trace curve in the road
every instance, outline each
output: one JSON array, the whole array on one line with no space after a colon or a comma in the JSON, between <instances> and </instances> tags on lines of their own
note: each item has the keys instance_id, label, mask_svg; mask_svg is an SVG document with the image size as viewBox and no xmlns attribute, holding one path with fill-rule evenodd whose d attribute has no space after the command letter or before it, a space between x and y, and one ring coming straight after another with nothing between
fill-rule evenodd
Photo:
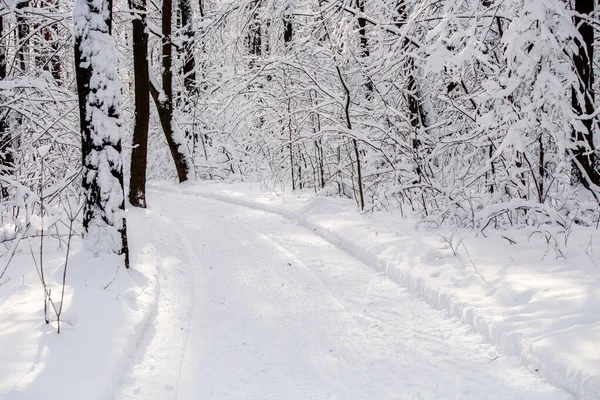
<instances>
[{"instance_id":1,"label":"curve in the road","mask_svg":"<svg viewBox=\"0 0 600 400\"><path fill-rule=\"evenodd\" d=\"M131 370L120 389L117 398L172 399L372 399L567 400L569 396L532 375L515 359L499 356L495 349L462 323L431 307L393 282L312 232L282 217L214 200L178 194L152 192L149 202L155 217L147 222L156 224L151 240L162 256L159 311Z\"/></svg>"}]
</instances>

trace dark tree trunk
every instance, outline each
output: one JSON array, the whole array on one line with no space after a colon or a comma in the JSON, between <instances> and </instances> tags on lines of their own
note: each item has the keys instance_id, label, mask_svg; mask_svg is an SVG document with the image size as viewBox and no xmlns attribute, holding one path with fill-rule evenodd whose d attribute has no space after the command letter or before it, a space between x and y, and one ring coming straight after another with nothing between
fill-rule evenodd
<instances>
[{"instance_id":1,"label":"dark tree trunk","mask_svg":"<svg viewBox=\"0 0 600 400\"><path fill-rule=\"evenodd\" d=\"M424 123L418 94L418 90L414 73L415 68L414 63L414 58L409 55L407 64L408 75L406 81L406 96L409 114L410 125L413 131L413 137L411 145L415 159L418 159L418 153L421 142L418 136L419 127ZM407 14L405 0L398 0L397 5L397 19L396 26L399 30L406 24ZM416 173L420 180L423 172L419 162L417 160L416 165ZM411 43L408 39L404 39L403 44L404 49L407 51Z\"/></svg>"},{"instance_id":2,"label":"dark tree trunk","mask_svg":"<svg viewBox=\"0 0 600 400\"><path fill-rule=\"evenodd\" d=\"M408 63L408 75L406 84L407 100L410 117L410 125L415 129L419 128L420 116L420 107L417 93L416 80L414 76L414 59L409 56ZM407 16L405 0L398 0L397 7L397 13L398 19L395 25L400 29L405 25ZM409 39L404 39L403 47L407 50L410 45ZM418 145L418 142L414 144Z\"/></svg>"},{"instance_id":3,"label":"dark tree trunk","mask_svg":"<svg viewBox=\"0 0 600 400\"><path fill-rule=\"evenodd\" d=\"M154 86L152 80L149 86L150 92L154 100L159 116L160 121L172 156L175 164L179 182L183 182L188 180L192 171L192 166L190 161L187 156L186 146L184 137L176 137L174 125L172 77L173 77L172 66L172 0L164 0L162 12L162 33L163 37L162 48L162 93L160 88Z\"/></svg>"},{"instance_id":4,"label":"dark tree trunk","mask_svg":"<svg viewBox=\"0 0 600 400\"><path fill-rule=\"evenodd\" d=\"M252 28L251 32L249 36L249 46L250 54L259 57L262 55L262 35L260 23L256 22Z\"/></svg>"},{"instance_id":5,"label":"dark tree trunk","mask_svg":"<svg viewBox=\"0 0 600 400\"><path fill-rule=\"evenodd\" d=\"M138 14L132 22L133 28L133 48L135 93L135 117L133 137L133 147L131 158L131 173L129 191L129 202L136 207L146 208L146 179L148 135L150 106L148 56L148 35L146 31L146 0L132 0L129 5Z\"/></svg>"},{"instance_id":6,"label":"dark tree trunk","mask_svg":"<svg viewBox=\"0 0 600 400\"><path fill-rule=\"evenodd\" d=\"M165 106L170 117L169 120L172 121L173 109L172 70L172 0L163 0L162 19L162 70L162 87L166 97Z\"/></svg>"},{"instance_id":7,"label":"dark tree trunk","mask_svg":"<svg viewBox=\"0 0 600 400\"><path fill-rule=\"evenodd\" d=\"M594 113L594 90L593 55L594 29L590 23L578 16L574 16L574 22L583 40L579 45L579 51L573 61L580 80L579 87L572 88L572 105L577 115L590 115ZM587 118L582 121L586 132L572 132L573 138L577 143L576 147L573 151L574 161L574 168L577 177L584 187L596 192L600 191L600 175L597 164L594 143L595 119ZM588 16L592 20L595 7L595 0L575 0L575 10L578 15Z\"/></svg>"},{"instance_id":8,"label":"dark tree trunk","mask_svg":"<svg viewBox=\"0 0 600 400\"><path fill-rule=\"evenodd\" d=\"M370 51L368 41L366 29L367 22L365 18L360 15L357 20L359 29L358 28L358 32L360 40L361 56L364 59L368 59L370 55ZM365 84L366 96L368 100L372 100L373 94L374 86L371 78L367 74ZM361 14L365 14L365 0L356 0L356 6L358 10Z\"/></svg>"},{"instance_id":9,"label":"dark tree trunk","mask_svg":"<svg viewBox=\"0 0 600 400\"><path fill-rule=\"evenodd\" d=\"M129 254L127 238L126 220L116 214L115 203L118 203L117 210L125 211L123 191L122 150L120 137L112 132L106 132L105 122L113 125L120 130L120 119L117 99L102 95L94 96L117 78L108 76L92 80L95 66L108 48L101 48L98 54L90 53L88 49L91 45L90 32L109 35L111 24L110 17L104 20L105 25L98 23L92 25L89 21L102 21L104 3L100 10L87 0L81 0L75 4L82 10L74 10L74 14L87 13L85 23L79 22L79 28L75 28L75 68L79 103L83 174L82 185L85 196L83 215L83 226L86 237L93 228L97 232L105 226L107 230L116 229L120 237L120 243L113 243L115 253L124 255L126 267L129 267ZM108 189L107 186L112 186L115 181L120 188L120 194ZM97 246L106 247L110 245L100 242L103 236L98 238ZM107 2L109 8L111 3Z\"/></svg>"},{"instance_id":10,"label":"dark tree trunk","mask_svg":"<svg viewBox=\"0 0 600 400\"><path fill-rule=\"evenodd\" d=\"M181 18L181 26L183 30L183 39L184 41L182 46L183 58L183 65L184 87L188 96L194 92L196 83L194 51L194 33L192 21L193 21L193 15L190 0L179 0L179 6Z\"/></svg>"},{"instance_id":11,"label":"dark tree trunk","mask_svg":"<svg viewBox=\"0 0 600 400\"><path fill-rule=\"evenodd\" d=\"M6 44L3 40L0 44L0 80L4 80L6 77ZM0 14L0 40L2 40L4 36L4 16Z\"/></svg>"},{"instance_id":12,"label":"dark tree trunk","mask_svg":"<svg viewBox=\"0 0 600 400\"><path fill-rule=\"evenodd\" d=\"M284 18L284 41L288 47L291 42L293 38L293 31L292 16L287 14Z\"/></svg>"},{"instance_id":13,"label":"dark tree trunk","mask_svg":"<svg viewBox=\"0 0 600 400\"><path fill-rule=\"evenodd\" d=\"M179 27L182 34L182 42L179 51L182 62L183 90L179 103L184 113L189 114L193 114L194 98L197 91L196 71L195 60L195 44L193 20L193 14L191 0L179 0L178 4L179 12ZM195 149L195 145L198 136L194 130L195 122L190 130L189 126L185 126L185 138L193 143L193 149Z\"/></svg>"},{"instance_id":14,"label":"dark tree trunk","mask_svg":"<svg viewBox=\"0 0 600 400\"><path fill-rule=\"evenodd\" d=\"M51 25L43 29L44 40L51 48L47 51L49 58L44 61L43 69L50 72L56 82L60 82L62 70L61 61L58 53L61 47L60 42L56 40L57 32L59 28L59 24L51 24ZM49 9L49 11L54 13L59 10L58 0L46 0L42 2L42 6Z\"/></svg>"},{"instance_id":15,"label":"dark tree trunk","mask_svg":"<svg viewBox=\"0 0 600 400\"><path fill-rule=\"evenodd\" d=\"M16 53L19 60L19 66L23 74L27 71L27 62L26 57L28 45L27 40L29 33L29 24L22 10L25 8L29 7L29 0L21 0L16 3L16 7L17 11L16 13L17 27L17 37L18 41L17 46Z\"/></svg>"},{"instance_id":16,"label":"dark tree trunk","mask_svg":"<svg viewBox=\"0 0 600 400\"><path fill-rule=\"evenodd\" d=\"M271 46L269 33L270 31L270 19L267 19L264 23L264 33L263 37L264 49L264 53L267 57L271 52ZM269 82L272 78L273 77L269 76L268 75L267 79Z\"/></svg>"},{"instance_id":17,"label":"dark tree trunk","mask_svg":"<svg viewBox=\"0 0 600 400\"><path fill-rule=\"evenodd\" d=\"M365 58L370 55L370 51L368 45L368 39L366 33L366 24L367 24L366 20L363 16L359 16L357 20L359 29L358 28L358 33L360 38L361 56ZM358 10L361 14L365 14L365 0L356 0L356 6Z\"/></svg>"},{"instance_id":18,"label":"dark tree trunk","mask_svg":"<svg viewBox=\"0 0 600 400\"><path fill-rule=\"evenodd\" d=\"M291 176L292 190L296 190L295 167L293 137L292 121L291 112L291 100L292 99L288 98L287 103L287 108L288 116L287 127L289 135L289 152L290 160ZM286 15L284 17L284 35L283 35L285 47L287 49L289 49L291 42L293 38L293 27L291 19L291 14L290 16L286 11ZM285 78L287 74L284 71L284 81L287 81L287 78ZM286 88L289 82L285 82ZM300 183L301 179L299 176L298 180Z\"/></svg>"},{"instance_id":19,"label":"dark tree trunk","mask_svg":"<svg viewBox=\"0 0 600 400\"><path fill-rule=\"evenodd\" d=\"M7 121L9 112L0 108L0 175L10 175L12 172L14 160L12 154L11 137ZM6 42L3 40L0 44L0 81L6 79ZM3 38L4 32L4 16L0 16L0 39ZM0 182L0 198L8 195L5 185Z\"/></svg>"},{"instance_id":20,"label":"dark tree trunk","mask_svg":"<svg viewBox=\"0 0 600 400\"><path fill-rule=\"evenodd\" d=\"M173 130L173 115L172 108L167 106L167 101L163 101L160 96L161 92L159 87L155 87L151 80L149 88L158 112L160 122L168 144L172 157L174 161L178 177L180 183L188 180L191 168L185 153L180 148L180 144L175 140Z\"/></svg>"},{"instance_id":21,"label":"dark tree trunk","mask_svg":"<svg viewBox=\"0 0 600 400\"><path fill-rule=\"evenodd\" d=\"M262 39L261 22L259 19L259 15L258 11L260 7L260 0L253 2L252 5L255 9L255 12L253 13L252 20L249 25L249 28L246 40L249 53L253 57L250 61L249 65L251 68L255 66L256 60L258 58L262 55Z\"/></svg>"},{"instance_id":22,"label":"dark tree trunk","mask_svg":"<svg viewBox=\"0 0 600 400\"><path fill-rule=\"evenodd\" d=\"M319 179L320 189L324 189L325 185L324 156L324 152L321 138L318 138L314 142L316 152L315 157L317 158L317 162L319 169ZM313 134L317 137L317 134L320 133L321 129L320 117L318 112L312 112L311 117L313 129ZM310 105L314 107L315 103L312 94L312 90L309 90ZM316 89L315 91L315 97L316 95Z\"/></svg>"}]
</instances>

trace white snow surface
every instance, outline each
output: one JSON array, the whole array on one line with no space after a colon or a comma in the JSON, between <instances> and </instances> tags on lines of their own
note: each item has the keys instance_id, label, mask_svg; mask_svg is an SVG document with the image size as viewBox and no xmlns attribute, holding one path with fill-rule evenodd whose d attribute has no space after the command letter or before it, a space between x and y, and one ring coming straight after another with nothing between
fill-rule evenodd
<instances>
[{"instance_id":1,"label":"white snow surface","mask_svg":"<svg viewBox=\"0 0 600 400\"><path fill-rule=\"evenodd\" d=\"M515 356L531 372L580 399L595 400L600 399L600 307L600 258L597 254L598 230L576 227L567 233L549 228L522 228L511 231L488 232L486 237L467 230L436 230L416 229L415 221L386 213L359 215L353 201L328 197L316 197L312 194L285 194L261 190L260 185L195 183L187 186L155 185L157 190L177 191L206 198L212 198L281 215L311 230L316 234L356 257L372 268L440 310L470 326L498 349L503 356Z\"/></svg>"},{"instance_id":2,"label":"white snow surface","mask_svg":"<svg viewBox=\"0 0 600 400\"><path fill-rule=\"evenodd\" d=\"M122 257L106 255L96 258L82 248L81 239L74 239L71 256L68 264L64 306L61 322L61 333L57 334L55 315L50 310L51 324L44 323L44 293L27 245L14 258L0 284L0 400L65 399L111 399L123 373L130 367L130 358L147 327L157 303L158 293L157 267L161 267L161 261L151 249L151 244L139 242L145 232L157 226L147 224L133 212L132 219L137 220L131 231L132 246L135 250L132 269L116 268L123 263ZM55 303L59 303L65 255L64 250L57 249L56 242L46 239L44 261L45 277ZM39 251L39 239L30 240L34 253Z\"/></svg>"},{"instance_id":3,"label":"white snow surface","mask_svg":"<svg viewBox=\"0 0 600 400\"><path fill-rule=\"evenodd\" d=\"M525 233L503 232L492 238L477 238L467 232L440 232L454 245L457 256L437 231L415 230L411 223L389 214L360 215L351 201L298 194L283 195L254 190L248 185L193 184L188 185L154 184L150 191L147 210L128 211L128 225L132 255L132 269L115 271L109 258L93 258L76 248L69 268L64 330L60 335L43 321L42 292L27 252L16 256L0 291L0 399L466 399L568 400L573 398L597 399L598 336L597 275L578 258L568 253L566 260L536 257L538 241L520 242ZM47 255L49 275L61 275L61 250ZM500 234L518 242L511 246ZM459 234L465 241L455 245Z\"/></svg>"}]
</instances>

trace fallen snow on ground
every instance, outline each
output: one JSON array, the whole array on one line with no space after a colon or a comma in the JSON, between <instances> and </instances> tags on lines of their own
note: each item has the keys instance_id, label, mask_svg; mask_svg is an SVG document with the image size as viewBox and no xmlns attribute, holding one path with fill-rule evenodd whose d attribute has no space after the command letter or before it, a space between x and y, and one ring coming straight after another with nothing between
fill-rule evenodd
<instances>
[{"instance_id":1,"label":"fallen snow on ground","mask_svg":"<svg viewBox=\"0 0 600 400\"><path fill-rule=\"evenodd\" d=\"M176 188L168 187L166 191L153 191L148 199L150 210L162 218L168 234L164 244L189 262L195 288L193 306L189 315L182 306L190 300L185 297L159 303L156 326L145 339L134 365L126 377L116 400L137 398L150 399L373 399L566 400L571 397L528 372L516 358L500 356L497 350L469 327L447 313L433 308L387 277L308 229L280 216L205 198L177 194ZM177 276L167 282L161 281L161 294L168 285L174 288L183 285ZM170 274L187 275L189 270L176 268ZM182 340L181 330L186 330L187 339Z\"/></svg>"},{"instance_id":2,"label":"fallen snow on ground","mask_svg":"<svg viewBox=\"0 0 600 400\"><path fill-rule=\"evenodd\" d=\"M570 231L546 228L527 228L499 231L487 230L484 235L472 231L417 228L415 221L387 213L379 213L360 215L352 201L308 194L282 194L271 191L266 192L256 185L196 184L179 187L156 185L155 189L175 191L209 197L282 215L311 229L317 234L361 260L394 281L411 290L436 308L444 310L471 326L499 349L502 354L517 356L530 371L581 399L596 400L600 398L600 260L598 245L600 234L597 229L572 226Z\"/></svg>"},{"instance_id":3,"label":"fallen snow on ground","mask_svg":"<svg viewBox=\"0 0 600 400\"><path fill-rule=\"evenodd\" d=\"M123 373L130 367L131 358L156 308L158 293L157 266L161 265L160 256L153 251L153 244L145 239L145 231L158 228L156 223L145 224L140 216L143 212L135 211L131 217L136 221L130 229L130 240L133 258L132 269L118 268L119 260L108 257L96 258L80 250L81 240L74 238L67 273L64 309L62 315L61 332L58 336L54 314L50 311L51 323L47 325L44 320L44 292L30 253L29 243L21 243L22 251L15 256L0 287L0 400L71 399L111 399ZM60 249L56 241L47 240L44 246L44 260L45 277L55 302L59 302L65 257L65 245ZM39 237L30 241L34 254L38 254L40 244Z\"/></svg>"},{"instance_id":4,"label":"fallen snow on ground","mask_svg":"<svg viewBox=\"0 0 600 400\"><path fill-rule=\"evenodd\" d=\"M155 184L150 191L148 210L129 210L128 225L133 268L116 270L114 260L93 258L80 251L76 239L67 277L63 332L57 336L55 322L48 325L43 321L43 292L27 246L16 256L0 286L0 399L180 399L356 399L569 400L571 395L544 382L543 378L585 400L600 398L596 373L599 363L598 270L594 264L595 231L574 231L564 247L546 246L543 233L520 231L489 232L487 239L466 231L415 230L414 223L389 214L360 215L351 201L300 194L283 195L243 185L193 184L187 185ZM45 266L55 299L63 272L64 252L50 241L46 245ZM39 244L34 237L31 241L34 252Z\"/></svg>"}]
</instances>

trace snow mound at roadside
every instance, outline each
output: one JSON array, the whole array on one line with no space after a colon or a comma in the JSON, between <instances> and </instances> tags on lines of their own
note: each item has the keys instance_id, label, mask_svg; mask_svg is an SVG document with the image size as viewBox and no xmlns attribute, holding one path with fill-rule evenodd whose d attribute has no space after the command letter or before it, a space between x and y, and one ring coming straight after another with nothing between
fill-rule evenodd
<instances>
[{"instance_id":1,"label":"snow mound at roadside","mask_svg":"<svg viewBox=\"0 0 600 400\"><path fill-rule=\"evenodd\" d=\"M69 260L60 336L56 331L56 321L52 311L50 324L44 323L43 290L28 251L16 255L9 267L10 280L0 287L0 368L0 398L7 400L22 399L111 399L146 327L152 319L159 293L157 273L152 254L139 254L135 245L132 249L133 261L131 269L117 268L122 260L115 256L95 257L82 250L75 250ZM64 251L48 249L44 254L45 274L55 302L59 302L64 262ZM74 249L81 246L80 239L74 239Z\"/></svg>"}]
</instances>

